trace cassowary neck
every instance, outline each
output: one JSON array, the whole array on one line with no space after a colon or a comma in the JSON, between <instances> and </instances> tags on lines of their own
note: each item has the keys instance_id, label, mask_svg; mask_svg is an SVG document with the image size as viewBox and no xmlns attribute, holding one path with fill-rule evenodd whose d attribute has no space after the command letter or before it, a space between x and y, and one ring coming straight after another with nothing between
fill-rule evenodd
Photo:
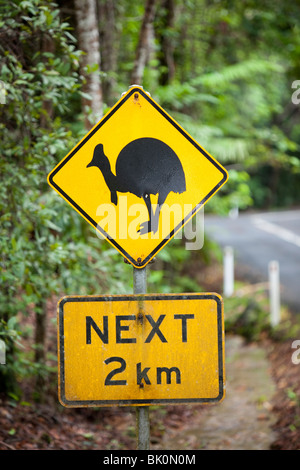
<instances>
[{"instance_id":1,"label":"cassowary neck","mask_svg":"<svg viewBox=\"0 0 300 470\"><path fill-rule=\"evenodd\" d=\"M106 159L104 163L103 161L100 168L100 166L98 167L102 173L106 183L108 187L111 191L117 190L118 184L117 177L112 173L110 163L108 159Z\"/></svg>"}]
</instances>

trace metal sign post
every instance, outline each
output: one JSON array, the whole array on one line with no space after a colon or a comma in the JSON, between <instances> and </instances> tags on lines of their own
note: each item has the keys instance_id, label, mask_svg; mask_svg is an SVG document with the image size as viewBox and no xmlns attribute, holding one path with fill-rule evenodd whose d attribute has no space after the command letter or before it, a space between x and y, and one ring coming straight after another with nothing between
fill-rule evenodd
<instances>
[{"instance_id":1,"label":"metal sign post","mask_svg":"<svg viewBox=\"0 0 300 470\"><path fill-rule=\"evenodd\" d=\"M148 450L150 447L150 430L149 407L147 406L137 406L136 409L136 416L137 438L137 450ZM134 294L145 294L147 291L147 267L140 269L133 267L133 288ZM142 312L141 315L141 322L143 319Z\"/></svg>"}]
</instances>

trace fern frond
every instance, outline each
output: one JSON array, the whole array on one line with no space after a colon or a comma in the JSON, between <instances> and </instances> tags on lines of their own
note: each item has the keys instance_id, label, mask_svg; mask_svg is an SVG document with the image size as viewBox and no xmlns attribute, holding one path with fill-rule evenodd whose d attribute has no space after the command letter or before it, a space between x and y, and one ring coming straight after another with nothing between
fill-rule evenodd
<instances>
[{"instance_id":1,"label":"fern frond","mask_svg":"<svg viewBox=\"0 0 300 470\"><path fill-rule=\"evenodd\" d=\"M254 76L258 74L263 74L273 72L281 73L284 72L284 67L276 60L273 61L261 59L249 59L249 60L230 65L225 67L220 71L205 74L192 80L191 85L196 86L202 85L211 88L230 83L236 80L246 79Z\"/></svg>"},{"instance_id":2,"label":"fern frond","mask_svg":"<svg viewBox=\"0 0 300 470\"><path fill-rule=\"evenodd\" d=\"M209 93L200 93L195 86L190 83L180 83L176 82L169 85L158 87L155 91L155 95L154 99L159 102L162 107L169 107L173 109L178 110L183 109L184 107L193 105L200 102L218 103L219 99L211 94Z\"/></svg>"},{"instance_id":3,"label":"fern frond","mask_svg":"<svg viewBox=\"0 0 300 470\"><path fill-rule=\"evenodd\" d=\"M245 138L238 138L225 137L218 139L210 139L207 143L206 150L219 161L223 163L230 162L241 162L245 160L251 153L253 146L253 141Z\"/></svg>"},{"instance_id":4,"label":"fern frond","mask_svg":"<svg viewBox=\"0 0 300 470\"><path fill-rule=\"evenodd\" d=\"M185 114L172 111L171 113L174 118L203 148L219 161L224 163L227 162L240 162L246 159L250 154L253 147L253 141L251 138L241 137L226 137L222 129L216 126L208 125L204 125Z\"/></svg>"}]
</instances>

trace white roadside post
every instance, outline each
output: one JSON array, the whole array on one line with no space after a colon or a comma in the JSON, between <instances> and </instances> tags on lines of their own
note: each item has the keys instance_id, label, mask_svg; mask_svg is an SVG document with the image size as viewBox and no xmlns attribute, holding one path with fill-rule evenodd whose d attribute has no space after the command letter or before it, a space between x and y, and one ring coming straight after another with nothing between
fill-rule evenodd
<instances>
[{"instance_id":1,"label":"white roadside post","mask_svg":"<svg viewBox=\"0 0 300 470\"><path fill-rule=\"evenodd\" d=\"M223 271L223 289L224 295L225 297L229 297L233 294L234 290L234 257L233 248L230 246L226 246L224 250Z\"/></svg>"},{"instance_id":2,"label":"white roadside post","mask_svg":"<svg viewBox=\"0 0 300 470\"><path fill-rule=\"evenodd\" d=\"M270 310L270 318L271 326L274 327L278 325L280 321L280 284L279 267L279 262L274 260L269 262L268 268L269 276L269 288Z\"/></svg>"}]
</instances>

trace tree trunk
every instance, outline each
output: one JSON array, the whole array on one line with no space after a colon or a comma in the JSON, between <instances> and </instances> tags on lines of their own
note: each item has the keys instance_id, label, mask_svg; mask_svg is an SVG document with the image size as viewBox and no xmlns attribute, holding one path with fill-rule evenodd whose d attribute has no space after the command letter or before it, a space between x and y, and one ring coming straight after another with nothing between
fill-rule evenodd
<instances>
[{"instance_id":1,"label":"tree trunk","mask_svg":"<svg viewBox=\"0 0 300 470\"><path fill-rule=\"evenodd\" d=\"M100 24L100 37L101 55L102 71L104 72L104 76L102 80L103 101L110 106L114 104L115 100L112 95L115 80L113 74L116 68L117 60L117 56L115 40L115 17L114 0L98 0L98 8Z\"/></svg>"},{"instance_id":2,"label":"tree trunk","mask_svg":"<svg viewBox=\"0 0 300 470\"><path fill-rule=\"evenodd\" d=\"M42 402L44 398L44 390L45 382L43 370L45 366L46 360L46 331L47 317L46 302L42 301L36 305L35 326L35 355L34 362L40 366L36 377L35 390L35 398L34 396L36 402Z\"/></svg>"},{"instance_id":3,"label":"tree trunk","mask_svg":"<svg viewBox=\"0 0 300 470\"><path fill-rule=\"evenodd\" d=\"M74 0L76 14L78 35L79 47L84 53L81 60L81 72L85 79L83 91L92 97L89 99L85 97L82 98L82 106L85 117L85 126L89 129L102 117L103 112L102 89L100 75L101 65L100 46L98 25L96 0ZM89 117L87 110L87 106L91 107L92 115Z\"/></svg>"},{"instance_id":4,"label":"tree trunk","mask_svg":"<svg viewBox=\"0 0 300 470\"><path fill-rule=\"evenodd\" d=\"M162 14L162 18L161 31L158 32L158 38L161 48L159 56L160 64L162 68L159 81L161 85L165 85L169 84L173 80L175 73L174 48L172 38L169 33L174 26L175 10L174 0L162 0L161 5Z\"/></svg>"},{"instance_id":5,"label":"tree trunk","mask_svg":"<svg viewBox=\"0 0 300 470\"><path fill-rule=\"evenodd\" d=\"M146 3L144 16L140 32L139 40L137 48L136 57L132 74L131 80L131 84L135 84L140 85L142 84L144 69L146 65L151 45L152 31L154 18L155 8L155 0L147 0Z\"/></svg>"}]
</instances>

